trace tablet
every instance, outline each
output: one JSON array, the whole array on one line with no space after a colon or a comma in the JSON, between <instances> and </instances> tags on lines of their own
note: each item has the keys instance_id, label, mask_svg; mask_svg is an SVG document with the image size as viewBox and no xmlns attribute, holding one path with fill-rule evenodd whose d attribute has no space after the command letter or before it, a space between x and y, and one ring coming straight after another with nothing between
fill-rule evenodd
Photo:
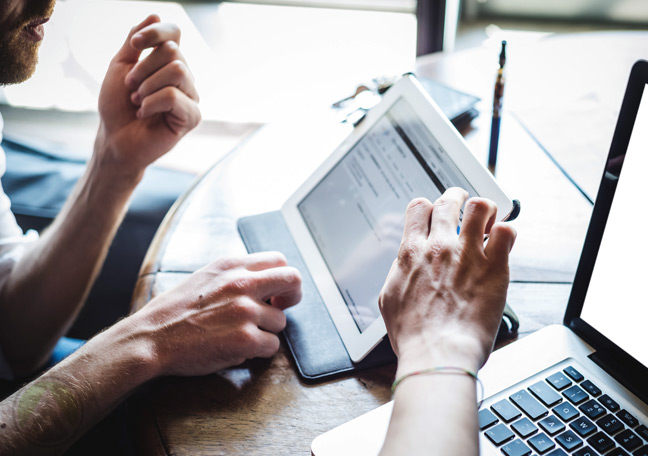
<instances>
[{"instance_id":1,"label":"tablet","mask_svg":"<svg viewBox=\"0 0 648 456\"><path fill-rule=\"evenodd\" d=\"M498 205L497 220L507 220L515 209L513 202L498 185L487 169L477 161L458 132L412 75L405 75L385 94L382 101L368 112L365 118L352 133L283 205L281 214L299 250L352 361L359 362L385 337L386 329L379 310L378 298L389 269L398 252L408 203L416 197L425 197L434 202L447 188L454 186L463 187L472 196L488 197Z\"/></svg>"}]
</instances>

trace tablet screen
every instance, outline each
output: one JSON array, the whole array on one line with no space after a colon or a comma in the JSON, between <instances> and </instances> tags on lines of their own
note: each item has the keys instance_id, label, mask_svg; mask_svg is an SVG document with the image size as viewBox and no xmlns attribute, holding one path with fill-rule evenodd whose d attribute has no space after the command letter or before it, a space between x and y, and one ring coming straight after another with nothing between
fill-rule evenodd
<instances>
[{"instance_id":1,"label":"tablet screen","mask_svg":"<svg viewBox=\"0 0 648 456\"><path fill-rule=\"evenodd\" d=\"M404 224L406 207L413 198L423 196L434 202L448 187L458 186L467 190L472 197L477 193L407 102L401 97L306 196L298 205L298 209L314 240L360 332L364 331L380 316L378 298L389 269L398 252Z\"/></svg>"}]
</instances>

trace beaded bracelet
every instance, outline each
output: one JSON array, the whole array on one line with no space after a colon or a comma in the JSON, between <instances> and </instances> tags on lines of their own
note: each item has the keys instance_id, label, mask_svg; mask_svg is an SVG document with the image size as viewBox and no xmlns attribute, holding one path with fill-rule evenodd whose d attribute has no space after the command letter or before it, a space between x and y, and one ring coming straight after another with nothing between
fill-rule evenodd
<instances>
[{"instance_id":1,"label":"beaded bracelet","mask_svg":"<svg viewBox=\"0 0 648 456\"><path fill-rule=\"evenodd\" d=\"M413 376L427 374L443 374L448 375L459 374L466 375L474 379L480 387L481 393L481 398L478 403L478 408L480 407L482 402L483 402L484 390L483 384L476 374L470 370L464 368L452 366L440 366L431 368L415 371L406 374L396 379L393 383L391 389L393 395L398 385L404 380Z\"/></svg>"}]
</instances>

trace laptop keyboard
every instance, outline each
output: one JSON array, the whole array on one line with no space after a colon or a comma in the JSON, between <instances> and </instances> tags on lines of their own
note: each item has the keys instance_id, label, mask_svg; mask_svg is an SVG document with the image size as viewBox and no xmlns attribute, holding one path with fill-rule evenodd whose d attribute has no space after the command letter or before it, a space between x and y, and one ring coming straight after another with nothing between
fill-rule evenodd
<instances>
[{"instance_id":1,"label":"laptop keyboard","mask_svg":"<svg viewBox=\"0 0 648 456\"><path fill-rule=\"evenodd\" d=\"M648 456L648 427L626 410L573 367L569 366L561 370L484 408L479 411L479 427L482 434L506 456L544 455L549 456L592 456L596 455L617 456Z\"/></svg>"}]
</instances>

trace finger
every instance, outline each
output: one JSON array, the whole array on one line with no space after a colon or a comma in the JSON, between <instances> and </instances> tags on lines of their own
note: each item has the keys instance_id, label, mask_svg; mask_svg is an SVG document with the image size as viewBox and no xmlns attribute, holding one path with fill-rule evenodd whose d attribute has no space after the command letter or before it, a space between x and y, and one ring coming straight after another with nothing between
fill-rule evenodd
<instances>
[{"instance_id":1,"label":"finger","mask_svg":"<svg viewBox=\"0 0 648 456\"><path fill-rule=\"evenodd\" d=\"M243 267L251 271L259 271L272 268L287 266L287 261L285 257L282 253L274 251L269 251L265 252L261 252L253 253L244 257L243 263Z\"/></svg>"},{"instance_id":2,"label":"finger","mask_svg":"<svg viewBox=\"0 0 648 456\"><path fill-rule=\"evenodd\" d=\"M166 87L144 98L137 112L137 118L144 119L159 114L167 114L166 120L169 127L177 133L186 132L193 128L199 123L201 118L199 109L197 103L175 87Z\"/></svg>"},{"instance_id":3,"label":"finger","mask_svg":"<svg viewBox=\"0 0 648 456\"><path fill-rule=\"evenodd\" d=\"M181 32L178 26L172 23L160 23L158 17L157 23L152 23L140 29L132 35L130 42L132 47L140 51L149 48L159 46L166 42L173 42L179 45L181 36Z\"/></svg>"},{"instance_id":4,"label":"finger","mask_svg":"<svg viewBox=\"0 0 648 456\"><path fill-rule=\"evenodd\" d=\"M301 299L301 276L298 270L294 268L285 266L286 267L277 267L255 272L255 290L252 291L258 299L262 301L266 301L270 298L270 304L274 307L283 310L298 303Z\"/></svg>"},{"instance_id":5,"label":"finger","mask_svg":"<svg viewBox=\"0 0 648 456\"><path fill-rule=\"evenodd\" d=\"M145 28L159 22L160 18L156 15L150 15L142 22L131 29L126 40L114 58L117 60L134 63L138 61L142 49L134 48L131 43L132 37Z\"/></svg>"},{"instance_id":6,"label":"finger","mask_svg":"<svg viewBox=\"0 0 648 456\"><path fill-rule=\"evenodd\" d=\"M421 238L426 238L429 234L431 217L433 209L432 203L428 200L424 198L418 198L411 201L408 206L406 211L404 231L403 230L402 242L405 243L411 242Z\"/></svg>"},{"instance_id":7,"label":"finger","mask_svg":"<svg viewBox=\"0 0 648 456\"><path fill-rule=\"evenodd\" d=\"M494 223L497 212L497 206L490 200L483 198L471 198L466 203L464 210L462 224L459 237L467 244L473 248L482 247L484 240L484 235L488 233Z\"/></svg>"},{"instance_id":8,"label":"finger","mask_svg":"<svg viewBox=\"0 0 648 456\"><path fill-rule=\"evenodd\" d=\"M493 226L490 232L490 236L484 251L487 257L496 263L502 264L508 262L509 255L514 244L517 234L515 229L511 225L501 222L493 225Z\"/></svg>"},{"instance_id":9,"label":"finger","mask_svg":"<svg viewBox=\"0 0 648 456\"><path fill-rule=\"evenodd\" d=\"M156 48L145 58L137 62L127 74L124 81L131 90L136 90L148 78L172 62L179 61L186 64L183 56L179 49L178 44L172 41L166 41Z\"/></svg>"},{"instance_id":10,"label":"finger","mask_svg":"<svg viewBox=\"0 0 648 456\"><path fill-rule=\"evenodd\" d=\"M280 342L278 336L272 333L264 331L260 331L256 336L257 340L257 344L256 357L260 357L267 358L272 356L279 350Z\"/></svg>"},{"instance_id":11,"label":"finger","mask_svg":"<svg viewBox=\"0 0 648 456\"><path fill-rule=\"evenodd\" d=\"M456 187L451 187L445 191L443 195L436 200L433 207L429 238L441 239L451 235L456 235L460 214L461 208L468 197L468 193L463 189Z\"/></svg>"},{"instance_id":12,"label":"finger","mask_svg":"<svg viewBox=\"0 0 648 456\"><path fill-rule=\"evenodd\" d=\"M131 101L136 105L140 105L143 98L167 86L176 87L193 100L198 101L199 97L193 81L193 78L186 65L183 61L178 60L174 60L143 81L131 96Z\"/></svg>"},{"instance_id":13,"label":"finger","mask_svg":"<svg viewBox=\"0 0 648 456\"><path fill-rule=\"evenodd\" d=\"M263 330L274 333L278 333L284 329L286 325L286 317L283 311L278 308L262 303L258 303L261 309L259 312L259 320L257 323L258 327Z\"/></svg>"}]
</instances>

